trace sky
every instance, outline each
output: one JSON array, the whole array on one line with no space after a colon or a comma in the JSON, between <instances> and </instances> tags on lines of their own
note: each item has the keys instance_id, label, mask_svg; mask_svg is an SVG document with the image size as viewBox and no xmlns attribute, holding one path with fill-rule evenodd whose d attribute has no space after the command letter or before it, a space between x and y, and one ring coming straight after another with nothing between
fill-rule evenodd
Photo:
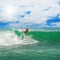
<instances>
[{"instance_id":1,"label":"sky","mask_svg":"<svg viewBox=\"0 0 60 60\"><path fill-rule=\"evenodd\" d=\"M37 28L38 26L38 28L41 27L60 27L60 0L0 0L0 28L10 28L8 27L12 28L16 27L14 28L21 28L24 27L22 28L26 27L24 28L28 27L32 28L33 27Z\"/></svg>"}]
</instances>

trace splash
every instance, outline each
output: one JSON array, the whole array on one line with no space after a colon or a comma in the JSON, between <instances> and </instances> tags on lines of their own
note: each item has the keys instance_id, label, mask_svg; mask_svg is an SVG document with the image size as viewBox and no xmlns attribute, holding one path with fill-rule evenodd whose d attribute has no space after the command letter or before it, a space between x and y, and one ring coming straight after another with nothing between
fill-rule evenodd
<instances>
[{"instance_id":1,"label":"splash","mask_svg":"<svg viewBox=\"0 0 60 60\"><path fill-rule=\"evenodd\" d=\"M32 36L28 36L23 33L22 33L20 37L18 37L15 33L11 31L8 31L4 32L6 31L1 31L0 34L0 46L10 46L18 44L23 44L21 45L28 44L34 44L39 42L33 39L32 40Z\"/></svg>"}]
</instances>

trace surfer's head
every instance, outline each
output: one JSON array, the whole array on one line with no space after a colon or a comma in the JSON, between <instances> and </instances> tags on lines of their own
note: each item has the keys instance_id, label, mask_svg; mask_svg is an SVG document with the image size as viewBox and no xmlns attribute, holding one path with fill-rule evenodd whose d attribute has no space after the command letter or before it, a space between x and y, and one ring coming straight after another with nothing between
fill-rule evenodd
<instances>
[{"instance_id":1,"label":"surfer's head","mask_svg":"<svg viewBox=\"0 0 60 60\"><path fill-rule=\"evenodd\" d=\"M26 33L30 30L27 28L22 32Z\"/></svg>"}]
</instances>

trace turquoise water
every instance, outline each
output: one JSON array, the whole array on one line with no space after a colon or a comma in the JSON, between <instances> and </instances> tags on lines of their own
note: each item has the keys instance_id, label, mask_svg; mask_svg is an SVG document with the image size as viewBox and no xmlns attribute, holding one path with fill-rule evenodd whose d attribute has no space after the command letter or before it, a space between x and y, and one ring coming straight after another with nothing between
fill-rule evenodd
<instances>
[{"instance_id":1,"label":"turquoise water","mask_svg":"<svg viewBox=\"0 0 60 60\"><path fill-rule=\"evenodd\" d=\"M32 38L40 42L36 43L37 44L29 44L25 45L17 44L12 46L8 46L2 47L1 45L0 50L0 60L60 60L60 43L59 45L60 41L59 43L60 39L59 41L60 38L58 34L60 34L60 32L29 32L25 35L30 35L28 36L32 35ZM21 35L19 33L21 32L15 31L15 33L18 37L19 36ZM59 37L59 38L58 39L58 37ZM54 39L55 39L55 40L54 41ZM50 43L49 44L49 42L50 42Z\"/></svg>"},{"instance_id":2,"label":"turquoise water","mask_svg":"<svg viewBox=\"0 0 60 60\"><path fill-rule=\"evenodd\" d=\"M22 46L20 45L18 46L19 45L11 47L6 47L0 48L0 60L29 60L27 59L32 60L58 60L56 59L60 60L60 47L58 46L43 46L35 45L31 45L25 46L27 45Z\"/></svg>"}]
</instances>

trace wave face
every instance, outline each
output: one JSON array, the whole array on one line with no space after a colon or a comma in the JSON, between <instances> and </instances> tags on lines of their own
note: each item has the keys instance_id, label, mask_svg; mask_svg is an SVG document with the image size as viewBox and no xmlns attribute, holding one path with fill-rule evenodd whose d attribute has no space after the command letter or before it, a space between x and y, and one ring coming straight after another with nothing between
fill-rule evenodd
<instances>
[{"instance_id":1,"label":"wave face","mask_svg":"<svg viewBox=\"0 0 60 60\"><path fill-rule=\"evenodd\" d=\"M15 31L10 30L12 31L8 30L9 31L0 31L0 46L10 46L18 44L33 44L39 42L33 39L31 38L33 37L27 36L26 35L22 33L20 37L17 36L14 32ZM23 35L23 39L22 37Z\"/></svg>"}]
</instances>

